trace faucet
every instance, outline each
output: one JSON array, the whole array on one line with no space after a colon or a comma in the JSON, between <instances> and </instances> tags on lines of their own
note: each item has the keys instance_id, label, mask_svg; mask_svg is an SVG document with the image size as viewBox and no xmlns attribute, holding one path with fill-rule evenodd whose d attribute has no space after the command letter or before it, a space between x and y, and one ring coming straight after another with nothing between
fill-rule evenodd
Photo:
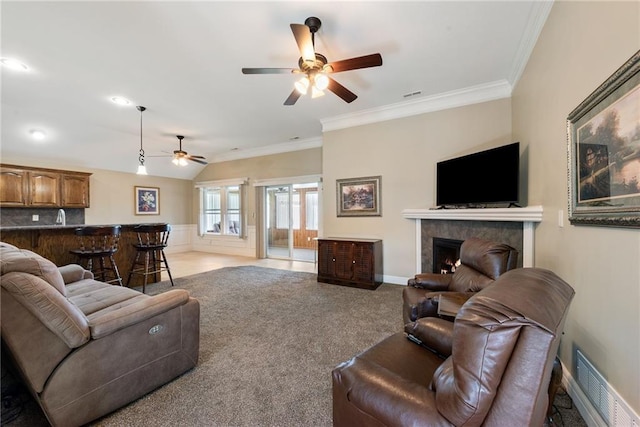
<instances>
[{"instance_id":1,"label":"faucet","mask_svg":"<svg viewBox=\"0 0 640 427\"><path fill-rule=\"evenodd\" d=\"M64 210L63 209L59 209L57 214L56 223L57 224L64 226L66 225L66 215Z\"/></svg>"}]
</instances>

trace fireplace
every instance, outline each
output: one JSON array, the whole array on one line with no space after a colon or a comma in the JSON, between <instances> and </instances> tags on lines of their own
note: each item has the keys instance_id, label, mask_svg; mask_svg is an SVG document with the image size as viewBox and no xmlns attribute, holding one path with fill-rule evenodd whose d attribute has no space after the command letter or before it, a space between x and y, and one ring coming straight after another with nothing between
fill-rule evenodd
<instances>
[{"instance_id":1,"label":"fireplace","mask_svg":"<svg viewBox=\"0 0 640 427\"><path fill-rule=\"evenodd\" d=\"M416 230L416 271L425 272L438 271L434 268L433 247L433 237L464 240L470 237L478 237L482 239L508 244L519 251L518 267L534 267L534 228L536 224L542 221L543 206L531 206L524 208L495 208L473 209L403 209L403 217L408 219L415 220Z\"/></svg>"},{"instance_id":2,"label":"fireplace","mask_svg":"<svg viewBox=\"0 0 640 427\"><path fill-rule=\"evenodd\" d=\"M463 240L459 240L433 237L433 273L444 274L450 274L454 272L457 266L456 264L460 258L460 248Z\"/></svg>"}]
</instances>

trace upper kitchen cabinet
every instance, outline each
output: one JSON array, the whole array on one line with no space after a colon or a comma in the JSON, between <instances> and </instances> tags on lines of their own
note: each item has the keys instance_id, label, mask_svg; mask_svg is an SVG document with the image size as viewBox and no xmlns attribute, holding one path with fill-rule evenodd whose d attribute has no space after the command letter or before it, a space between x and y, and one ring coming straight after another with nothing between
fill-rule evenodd
<instances>
[{"instance_id":1,"label":"upper kitchen cabinet","mask_svg":"<svg viewBox=\"0 0 640 427\"><path fill-rule=\"evenodd\" d=\"M29 195L30 201L29 205L32 207L60 207L60 174L58 173L45 171L29 171L28 181L29 183Z\"/></svg>"},{"instance_id":2,"label":"upper kitchen cabinet","mask_svg":"<svg viewBox=\"0 0 640 427\"><path fill-rule=\"evenodd\" d=\"M22 169L5 166L0 166L0 205L8 207L24 207L29 206L29 201L28 196L29 192L28 179L29 172Z\"/></svg>"},{"instance_id":3,"label":"upper kitchen cabinet","mask_svg":"<svg viewBox=\"0 0 640 427\"><path fill-rule=\"evenodd\" d=\"M11 165L0 165L0 207L47 207L88 208L90 201L89 180L91 174L87 173L61 170L41 169Z\"/></svg>"},{"instance_id":4,"label":"upper kitchen cabinet","mask_svg":"<svg viewBox=\"0 0 640 427\"><path fill-rule=\"evenodd\" d=\"M62 206L70 208L86 208L90 206L89 191L89 175L74 173L63 173L61 176L61 188Z\"/></svg>"}]
</instances>

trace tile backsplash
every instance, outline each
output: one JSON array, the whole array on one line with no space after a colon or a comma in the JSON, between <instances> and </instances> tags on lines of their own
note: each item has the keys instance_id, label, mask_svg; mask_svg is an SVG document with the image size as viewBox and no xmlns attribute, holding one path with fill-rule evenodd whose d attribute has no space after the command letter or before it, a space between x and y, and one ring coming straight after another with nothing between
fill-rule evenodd
<instances>
[{"instance_id":1,"label":"tile backsplash","mask_svg":"<svg viewBox=\"0 0 640 427\"><path fill-rule=\"evenodd\" d=\"M0 226L4 227L17 226L34 226L55 225L59 208L0 208ZM83 208L65 208L66 225L84 225L85 221L85 213ZM33 221L33 214L39 217L38 221Z\"/></svg>"}]
</instances>

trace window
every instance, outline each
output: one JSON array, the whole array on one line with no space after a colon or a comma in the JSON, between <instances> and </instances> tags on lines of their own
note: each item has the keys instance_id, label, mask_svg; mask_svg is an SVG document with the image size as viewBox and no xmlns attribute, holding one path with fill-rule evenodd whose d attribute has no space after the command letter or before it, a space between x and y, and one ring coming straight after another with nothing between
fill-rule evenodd
<instances>
[{"instance_id":1,"label":"window","mask_svg":"<svg viewBox=\"0 0 640 427\"><path fill-rule=\"evenodd\" d=\"M211 182L207 183L200 183L195 186L200 188L201 196L200 234L210 234L243 236L242 212L242 184L233 183L230 185L221 185L227 182Z\"/></svg>"}]
</instances>

